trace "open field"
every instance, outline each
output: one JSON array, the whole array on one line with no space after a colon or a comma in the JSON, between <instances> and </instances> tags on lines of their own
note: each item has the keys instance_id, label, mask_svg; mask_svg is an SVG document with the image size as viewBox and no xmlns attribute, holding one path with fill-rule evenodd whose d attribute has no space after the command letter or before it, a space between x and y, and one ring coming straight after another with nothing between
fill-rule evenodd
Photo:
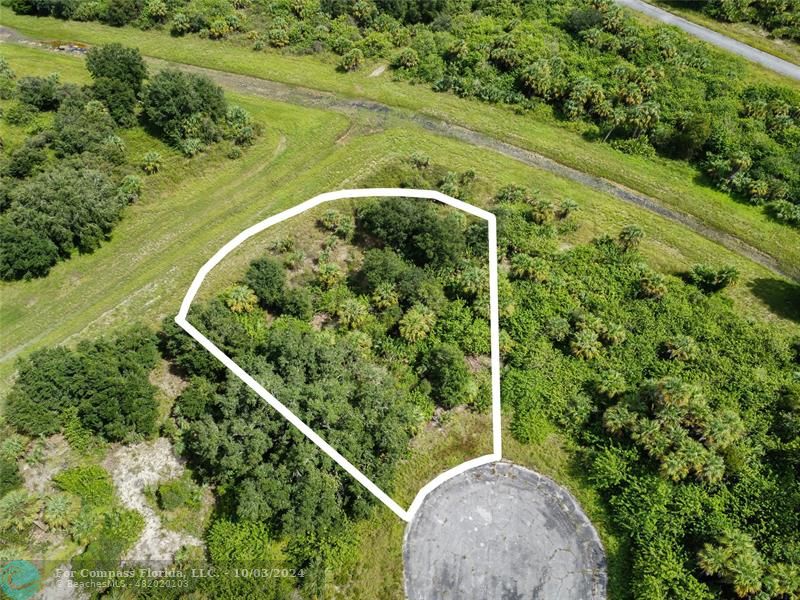
<instances>
[{"instance_id":1,"label":"open field","mask_svg":"<svg viewBox=\"0 0 800 600\"><path fill-rule=\"evenodd\" d=\"M533 115L520 115L506 108L435 93L425 87L394 81L388 72L379 77L369 77L373 65L367 65L359 72L344 76L336 72L331 57L291 56L272 51L259 54L232 42L214 42L193 37L176 40L163 32L110 27L97 24L18 16L5 11L0 22L38 39L75 40L90 43L120 42L138 46L144 54L176 62L195 65L297 85L308 85L346 97L374 100L407 112L457 124L539 153L584 172L608 179L651 196L665 205L694 216L705 224L736 236L752 246L774 257L789 269L800 263L800 233L768 219L759 208L735 202L726 195L704 185L702 173L685 163L660 159L653 160L623 154L606 145L589 142L581 136L588 128L584 124L558 122L544 106ZM758 67L746 67L761 79L767 78ZM791 86L789 79L769 76Z\"/></svg>"},{"instance_id":2,"label":"open field","mask_svg":"<svg viewBox=\"0 0 800 600\"><path fill-rule=\"evenodd\" d=\"M742 271L743 283L730 292L735 302L749 313L771 321L787 331L798 331L796 310L791 303L797 286L775 277L771 272L655 214L494 153L425 132L421 127L390 127L376 134L381 122L350 120L339 114L235 95L231 99L245 107L265 126L265 135L236 162L212 154L188 161L172 153L163 172L147 179L143 199L129 209L108 243L92 254L77 256L57 266L47 278L1 285L0 325L4 331L0 348L0 380L6 389L17 354L45 345L66 342L136 319L153 325L175 311L197 268L219 247L246 226L323 191L335 188L392 184L383 173L390 161L405 158L414 151L428 152L433 161L456 171L478 167L478 175L490 189L515 181L541 190L542 194L555 200L568 196L580 203L582 227L572 235L576 242L606 232L614 233L627 223L636 222L647 232L643 253L662 271L680 271L695 262L733 263ZM80 58L47 54L48 61L36 61L43 50L3 45L3 53L17 70L25 59L33 72L61 70L65 79L78 68ZM230 260L241 265L259 250L246 246ZM130 140L129 146L151 144L153 140Z\"/></svg>"},{"instance_id":3,"label":"open field","mask_svg":"<svg viewBox=\"0 0 800 600\"><path fill-rule=\"evenodd\" d=\"M748 23L728 23L719 21L708 16L699 11L683 7L679 3L662 0L646 0L652 4L690 21L749 45L763 51L796 64L800 64L800 47L788 40L770 37L769 32L756 25Z\"/></svg>"}]
</instances>

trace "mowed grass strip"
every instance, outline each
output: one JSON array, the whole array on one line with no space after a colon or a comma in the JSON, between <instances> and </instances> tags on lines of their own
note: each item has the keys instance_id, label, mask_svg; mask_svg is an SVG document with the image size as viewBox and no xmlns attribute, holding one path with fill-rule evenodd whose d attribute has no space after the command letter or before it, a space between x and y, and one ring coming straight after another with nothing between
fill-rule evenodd
<instances>
[{"instance_id":1,"label":"mowed grass strip","mask_svg":"<svg viewBox=\"0 0 800 600\"><path fill-rule=\"evenodd\" d=\"M70 40L96 44L114 41L139 47L144 54L172 61L200 66L333 92L349 98L366 98L408 111L409 117L418 114L465 126L526 149L535 151L581 171L608 179L651 196L667 205L692 215L711 226L734 235L790 266L800 264L800 232L769 219L760 208L737 202L707 185L701 172L684 162L661 159L648 159L624 154L602 143L588 141L581 136L590 128L584 123L558 121L547 106L521 116L509 108L433 92L425 86L394 81L389 71L378 77L370 77L374 64L367 65L359 72L348 74L337 73L333 55L294 56L274 51L256 52L233 41L221 42L192 37L174 38L165 32L111 27L95 23L81 23L45 18L15 15L10 11L3 11L0 22L34 38L52 40ZM745 68L755 81L766 79L788 85L798 85L787 78L768 75L752 65Z\"/></svg>"}]
</instances>

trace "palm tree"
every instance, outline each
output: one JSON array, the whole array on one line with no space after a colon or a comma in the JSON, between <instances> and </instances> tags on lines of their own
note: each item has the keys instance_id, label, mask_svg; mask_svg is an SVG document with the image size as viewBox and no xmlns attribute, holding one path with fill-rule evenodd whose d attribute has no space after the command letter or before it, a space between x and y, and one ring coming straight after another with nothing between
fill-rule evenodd
<instances>
[{"instance_id":1,"label":"palm tree","mask_svg":"<svg viewBox=\"0 0 800 600\"><path fill-rule=\"evenodd\" d=\"M59 493L46 498L43 516L44 521L52 527L61 528L69 526L73 521L77 515L80 508L80 502L77 498L68 493Z\"/></svg>"},{"instance_id":2,"label":"palm tree","mask_svg":"<svg viewBox=\"0 0 800 600\"><path fill-rule=\"evenodd\" d=\"M603 415L603 423L605 428L612 434L620 434L626 429L637 423L637 415L631 411L625 404L619 403L608 408Z\"/></svg>"},{"instance_id":3,"label":"palm tree","mask_svg":"<svg viewBox=\"0 0 800 600\"><path fill-rule=\"evenodd\" d=\"M711 576L722 574L726 569L731 556L730 548L723 545L714 545L706 543L698 555L698 563L703 572Z\"/></svg>"},{"instance_id":4,"label":"palm tree","mask_svg":"<svg viewBox=\"0 0 800 600\"><path fill-rule=\"evenodd\" d=\"M601 336L604 342L612 346L624 343L627 337L627 330L621 325L614 323L612 323L605 326Z\"/></svg>"},{"instance_id":5,"label":"palm tree","mask_svg":"<svg viewBox=\"0 0 800 600\"><path fill-rule=\"evenodd\" d=\"M602 350L602 345L598 338L598 336L594 331L586 329L587 330L576 331L570 344L570 348L573 355L584 360L591 360L599 357Z\"/></svg>"},{"instance_id":6,"label":"palm tree","mask_svg":"<svg viewBox=\"0 0 800 600\"><path fill-rule=\"evenodd\" d=\"M337 309L337 316L341 324L350 329L355 329L363 325L369 313L369 308L367 302L361 298L350 297L345 299Z\"/></svg>"},{"instance_id":7,"label":"palm tree","mask_svg":"<svg viewBox=\"0 0 800 600\"><path fill-rule=\"evenodd\" d=\"M744 427L738 413L733 410L727 409L715 411L709 415L709 419L704 432L707 444L711 447L715 448L724 449L728 447L737 440L744 434Z\"/></svg>"},{"instance_id":8,"label":"palm tree","mask_svg":"<svg viewBox=\"0 0 800 600\"><path fill-rule=\"evenodd\" d=\"M386 282L383 282L377 286L372 296L373 304L379 309L387 309L398 304L399 297L394 284Z\"/></svg>"},{"instance_id":9,"label":"palm tree","mask_svg":"<svg viewBox=\"0 0 800 600\"><path fill-rule=\"evenodd\" d=\"M635 225L628 225L621 230L618 239L620 246L624 252L628 252L629 250L637 248L644 236L643 230Z\"/></svg>"},{"instance_id":10,"label":"palm tree","mask_svg":"<svg viewBox=\"0 0 800 600\"><path fill-rule=\"evenodd\" d=\"M401 318L399 325L400 334L403 338L412 343L417 342L425 338L430 332L435 322L435 315L432 310L422 304L417 304L408 310L405 315Z\"/></svg>"},{"instance_id":11,"label":"palm tree","mask_svg":"<svg viewBox=\"0 0 800 600\"><path fill-rule=\"evenodd\" d=\"M679 481L685 478L689 472L689 467L681 453L675 451L669 453L662 457L661 462L661 471L664 476L674 481Z\"/></svg>"},{"instance_id":12,"label":"palm tree","mask_svg":"<svg viewBox=\"0 0 800 600\"><path fill-rule=\"evenodd\" d=\"M666 280L660 274L650 271L646 271L641 276L639 282L639 287L640 295L644 297L659 300L667 293Z\"/></svg>"},{"instance_id":13,"label":"palm tree","mask_svg":"<svg viewBox=\"0 0 800 600\"><path fill-rule=\"evenodd\" d=\"M488 271L485 269L472 264L467 264L461 271L458 276L458 284L462 292L468 296L475 297L485 292L488 288Z\"/></svg>"},{"instance_id":14,"label":"palm tree","mask_svg":"<svg viewBox=\"0 0 800 600\"><path fill-rule=\"evenodd\" d=\"M249 313L254 310L258 302L258 298L252 289L245 285L237 285L230 288L225 295L225 301L229 309L235 313Z\"/></svg>"},{"instance_id":15,"label":"palm tree","mask_svg":"<svg viewBox=\"0 0 800 600\"><path fill-rule=\"evenodd\" d=\"M760 591L762 586L763 570L762 562L757 552L753 548L753 552L747 551L735 555L729 568L733 575L733 584L735 592L738 596L743 598L756 593Z\"/></svg>"},{"instance_id":16,"label":"palm tree","mask_svg":"<svg viewBox=\"0 0 800 600\"><path fill-rule=\"evenodd\" d=\"M706 457L706 461L702 468L698 473L701 478L709 483L715 484L721 481L725 473L725 464L723 458L714 452L709 451Z\"/></svg>"},{"instance_id":17,"label":"palm tree","mask_svg":"<svg viewBox=\"0 0 800 600\"><path fill-rule=\"evenodd\" d=\"M537 200L532 203L531 213L531 217L535 223L541 225L549 223L554 219L555 213L554 205L551 201L544 199Z\"/></svg>"},{"instance_id":18,"label":"palm tree","mask_svg":"<svg viewBox=\"0 0 800 600\"><path fill-rule=\"evenodd\" d=\"M575 212L579 209L579 205L575 201L570 198L566 198L559 204L558 213L558 217L561 219L565 219Z\"/></svg>"},{"instance_id":19,"label":"palm tree","mask_svg":"<svg viewBox=\"0 0 800 600\"><path fill-rule=\"evenodd\" d=\"M791 598L790 594L796 594L800 588L800 566L783 563L777 563L768 566L768 573L764 579L764 586L767 592L772 598L784 596Z\"/></svg>"},{"instance_id":20,"label":"palm tree","mask_svg":"<svg viewBox=\"0 0 800 600\"><path fill-rule=\"evenodd\" d=\"M627 391L627 384L623 375L617 371L613 370L606 370L599 377L595 384L595 388L598 393L610 399L615 398L623 394Z\"/></svg>"},{"instance_id":21,"label":"palm tree","mask_svg":"<svg viewBox=\"0 0 800 600\"><path fill-rule=\"evenodd\" d=\"M672 360L676 360L684 362L697 359L699 352L699 348L695 340L688 336L682 335L673 338L665 342L665 347L668 357Z\"/></svg>"},{"instance_id":22,"label":"palm tree","mask_svg":"<svg viewBox=\"0 0 800 600\"><path fill-rule=\"evenodd\" d=\"M342 269L337 264L330 262L323 262L318 266L317 277L324 288L329 289L341 282L344 276Z\"/></svg>"}]
</instances>

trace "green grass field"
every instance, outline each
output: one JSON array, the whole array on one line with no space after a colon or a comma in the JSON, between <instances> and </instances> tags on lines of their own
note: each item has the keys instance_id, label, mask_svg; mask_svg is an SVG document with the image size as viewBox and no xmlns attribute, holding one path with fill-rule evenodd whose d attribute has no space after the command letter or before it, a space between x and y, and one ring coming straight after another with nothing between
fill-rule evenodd
<instances>
[{"instance_id":1,"label":"green grass field","mask_svg":"<svg viewBox=\"0 0 800 600\"><path fill-rule=\"evenodd\" d=\"M81 337L99 335L105 328L135 320L154 325L167 315L174 314L197 269L222 245L246 226L321 192L337 188L377 185L376 174L383 173L392 160L400 160L419 150L429 154L434 161L456 171L475 168L488 189L515 181L533 187L555 200L568 196L580 203L582 227L571 236L576 243L605 232L614 233L627 223L638 222L648 235L642 251L659 269L678 272L695 262L734 263L742 272L744 282L730 293L736 303L751 314L769 320L787 331L800 331L791 303L797 287L773 276L769 271L663 218L590 189L491 152L427 133L422 128L409 126L392 128L376 133L372 123L352 121L339 114L235 95L231 99L248 109L265 127L265 135L236 162L212 153L188 161L141 132L126 139L133 154L155 143L166 157L166 168L159 174L145 179L146 189L140 202L130 207L110 240L94 253L77 256L56 266L48 277L26 282L5 283L1 285L0 328L0 386L7 388L17 355L45 345L71 342ZM37 49L5 45L1 49L17 72L60 71L65 80L82 75L81 60L70 56L47 54ZM222 270L244 264L260 250L256 239L218 267Z\"/></svg>"},{"instance_id":2,"label":"green grass field","mask_svg":"<svg viewBox=\"0 0 800 600\"><path fill-rule=\"evenodd\" d=\"M1 23L37 39L102 43L114 41L139 47L144 55L328 91L347 97L374 100L408 112L409 118L419 114L467 127L521 147L538 152L576 169L611 180L656 198L664 204L695 216L708 225L732 234L790 266L800 264L800 232L770 220L759 208L739 203L724 194L704 185L700 172L686 163L661 159L652 160L623 154L604 144L590 142L582 137L587 125L557 121L545 108L534 115L520 115L507 108L436 93L427 88L393 80L390 71L378 77L369 77L375 64L368 64L360 72L344 75L336 72L332 56L293 56L274 51L257 53L234 42L216 42L193 37L176 39L164 32L110 27L94 23L82 23L16 15L5 10L0 17ZM774 80L789 85L800 85L753 66L748 68L753 78Z\"/></svg>"}]
</instances>

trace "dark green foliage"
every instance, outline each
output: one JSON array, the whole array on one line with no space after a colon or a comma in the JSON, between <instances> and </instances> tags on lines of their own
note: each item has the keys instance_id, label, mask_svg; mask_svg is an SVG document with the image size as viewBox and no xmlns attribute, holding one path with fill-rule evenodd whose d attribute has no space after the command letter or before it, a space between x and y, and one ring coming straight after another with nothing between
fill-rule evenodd
<instances>
[{"instance_id":1,"label":"dark green foliage","mask_svg":"<svg viewBox=\"0 0 800 600\"><path fill-rule=\"evenodd\" d=\"M26 77L20 78L17 84L17 97L20 102L34 107L38 110L44 111L55 110L58 106L60 102L59 89L59 77L56 73L46 77Z\"/></svg>"},{"instance_id":2,"label":"dark green foliage","mask_svg":"<svg viewBox=\"0 0 800 600\"><path fill-rule=\"evenodd\" d=\"M228 488L234 513L240 518L267 522L278 533L301 533L338 524L348 515L362 515L370 500L358 483L339 476L333 464L286 421L276 417L274 412L235 377L230 376L211 399L204 393L206 415L189 420L183 439L201 475ZM411 416L407 394L384 368L361 359L361 350L348 338L341 338L332 346L327 337L296 320L281 318L272 325L258 355L239 356L238 363L313 428L325 431L326 439L380 485L389 484L394 463L404 452L410 434Z\"/></svg>"},{"instance_id":3,"label":"dark green foliage","mask_svg":"<svg viewBox=\"0 0 800 600\"><path fill-rule=\"evenodd\" d=\"M286 293L286 274L283 266L278 260L267 257L252 262L245 276L245 282L255 293L264 308L274 310L279 309L283 304Z\"/></svg>"},{"instance_id":4,"label":"dark green foliage","mask_svg":"<svg viewBox=\"0 0 800 600\"><path fill-rule=\"evenodd\" d=\"M35 143L27 143L13 151L5 167L5 174L15 178L21 179L29 176L48 159L43 147Z\"/></svg>"},{"instance_id":5,"label":"dark green foliage","mask_svg":"<svg viewBox=\"0 0 800 600\"><path fill-rule=\"evenodd\" d=\"M0 458L0 498L8 492L19 487L23 481L18 468L16 461L5 458Z\"/></svg>"},{"instance_id":6,"label":"dark green foliage","mask_svg":"<svg viewBox=\"0 0 800 600\"><path fill-rule=\"evenodd\" d=\"M155 388L148 381L148 373L155 365L157 354L154 336L145 328L133 327L110 338L102 338L93 342L83 342L73 351L62 348L45 349L35 352L29 357L20 361L18 378L8 397L8 422L18 431L34 435L47 435L61 431L66 408L76 407L82 424L107 439L117 441L136 435L150 436L154 431L156 412Z\"/></svg>"},{"instance_id":7,"label":"dark green foliage","mask_svg":"<svg viewBox=\"0 0 800 600\"><path fill-rule=\"evenodd\" d=\"M107 79L118 81L137 94L141 91L142 85L147 76L147 69L138 49L125 47L117 43L113 43L90 48L86 56L86 67L94 80Z\"/></svg>"},{"instance_id":8,"label":"dark green foliage","mask_svg":"<svg viewBox=\"0 0 800 600\"><path fill-rule=\"evenodd\" d=\"M412 199L393 199L368 204L358 209L358 227L418 265L452 266L458 264L467 252L464 237L464 224L452 210L444 213L431 203Z\"/></svg>"},{"instance_id":9,"label":"dark green foliage","mask_svg":"<svg viewBox=\"0 0 800 600\"><path fill-rule=\"evenodd\" d=\"M55 117L53 126L54 132L53 148L62 156L82 153L88 151L97 151L102 143L115 132L115 124L104 104L98 101L85 102L82 97L69 97L62 103Z\"/></svg>"},{"instance_id":10,"label":"dark green foliage","mask_svg":"<svg viewBox=\"0 0 800 600\"><path fill-rule=\"evenodd\" d=\"M106 6L106 10L104 16L104 20L111 25L116 26L122 26L131 22L137 18L140 12L140 6L136 0L109 0Z\"/></svg>"},{"instance_id":11,"label":"dark green foliage","mask_svg":"<svg viewBox=\"0 0 800 600\"><path fill-rule=\"evenodd\" d=\"M130 127L136 124L135 113L136 95L133 89L120 80L103 77L95 79L92 89L93 96L104 104L116 124L122 127Z\"/></svg>"},{"instance_id":12,"label":"dark green foliage","mask_svg":"<svg viewBox=\"0 0 800 600\"><path fill-rule=\"evenodd\" d=\"M158 73L150 79L144 90L143 99L144 114L153 127L162 132L165 137L174 143L179 144L188 139L198 139L204 142L213 141L218 134L215 126L225 118L227 107L222 89L205 76L168 69Z\"/></svg>"},{"instance_id":13,"label":"dark green foliage","mask_svg":"<svg viewBox=\"0 0 800 600\"><path fill-rule=\"evenodd\" d=\"M59 259L58 247L50 240L41 236L39 232L24 226L16 225L8 218L4 216L0 218L0 277L4 280L27 279L47 275L50 269Z\"/></svg>"},{"instance_id":14,"label":"dark green foliage","mask_svg":"<svg viewBox=\"0 0 800 600\"><path fill-rule=\"evenodd\" d=\"M61 167L57 166L34 176L15 187L11 194L12 204L3 217L18 228L35 231L40 237L53 243L61 256L68 257L71 251L91 252L99 246L119 218L123 205L113 181L103 172L89 168Z\"/></svg>"},{"instance_id":15,"label":"dark green foliage","mask_svg":"<svg viewBox=\"0 0 800 600\"><path fill-rule=\"evenodd\" d=\"M464 355L458 347L452 344L443 343L433 347L423 359L425 377L431 383L432 396L437 403L447 408L466 403L468 399L467 394L467 389L469 382L469 374Z\"/></svg>"}]
</instances>

